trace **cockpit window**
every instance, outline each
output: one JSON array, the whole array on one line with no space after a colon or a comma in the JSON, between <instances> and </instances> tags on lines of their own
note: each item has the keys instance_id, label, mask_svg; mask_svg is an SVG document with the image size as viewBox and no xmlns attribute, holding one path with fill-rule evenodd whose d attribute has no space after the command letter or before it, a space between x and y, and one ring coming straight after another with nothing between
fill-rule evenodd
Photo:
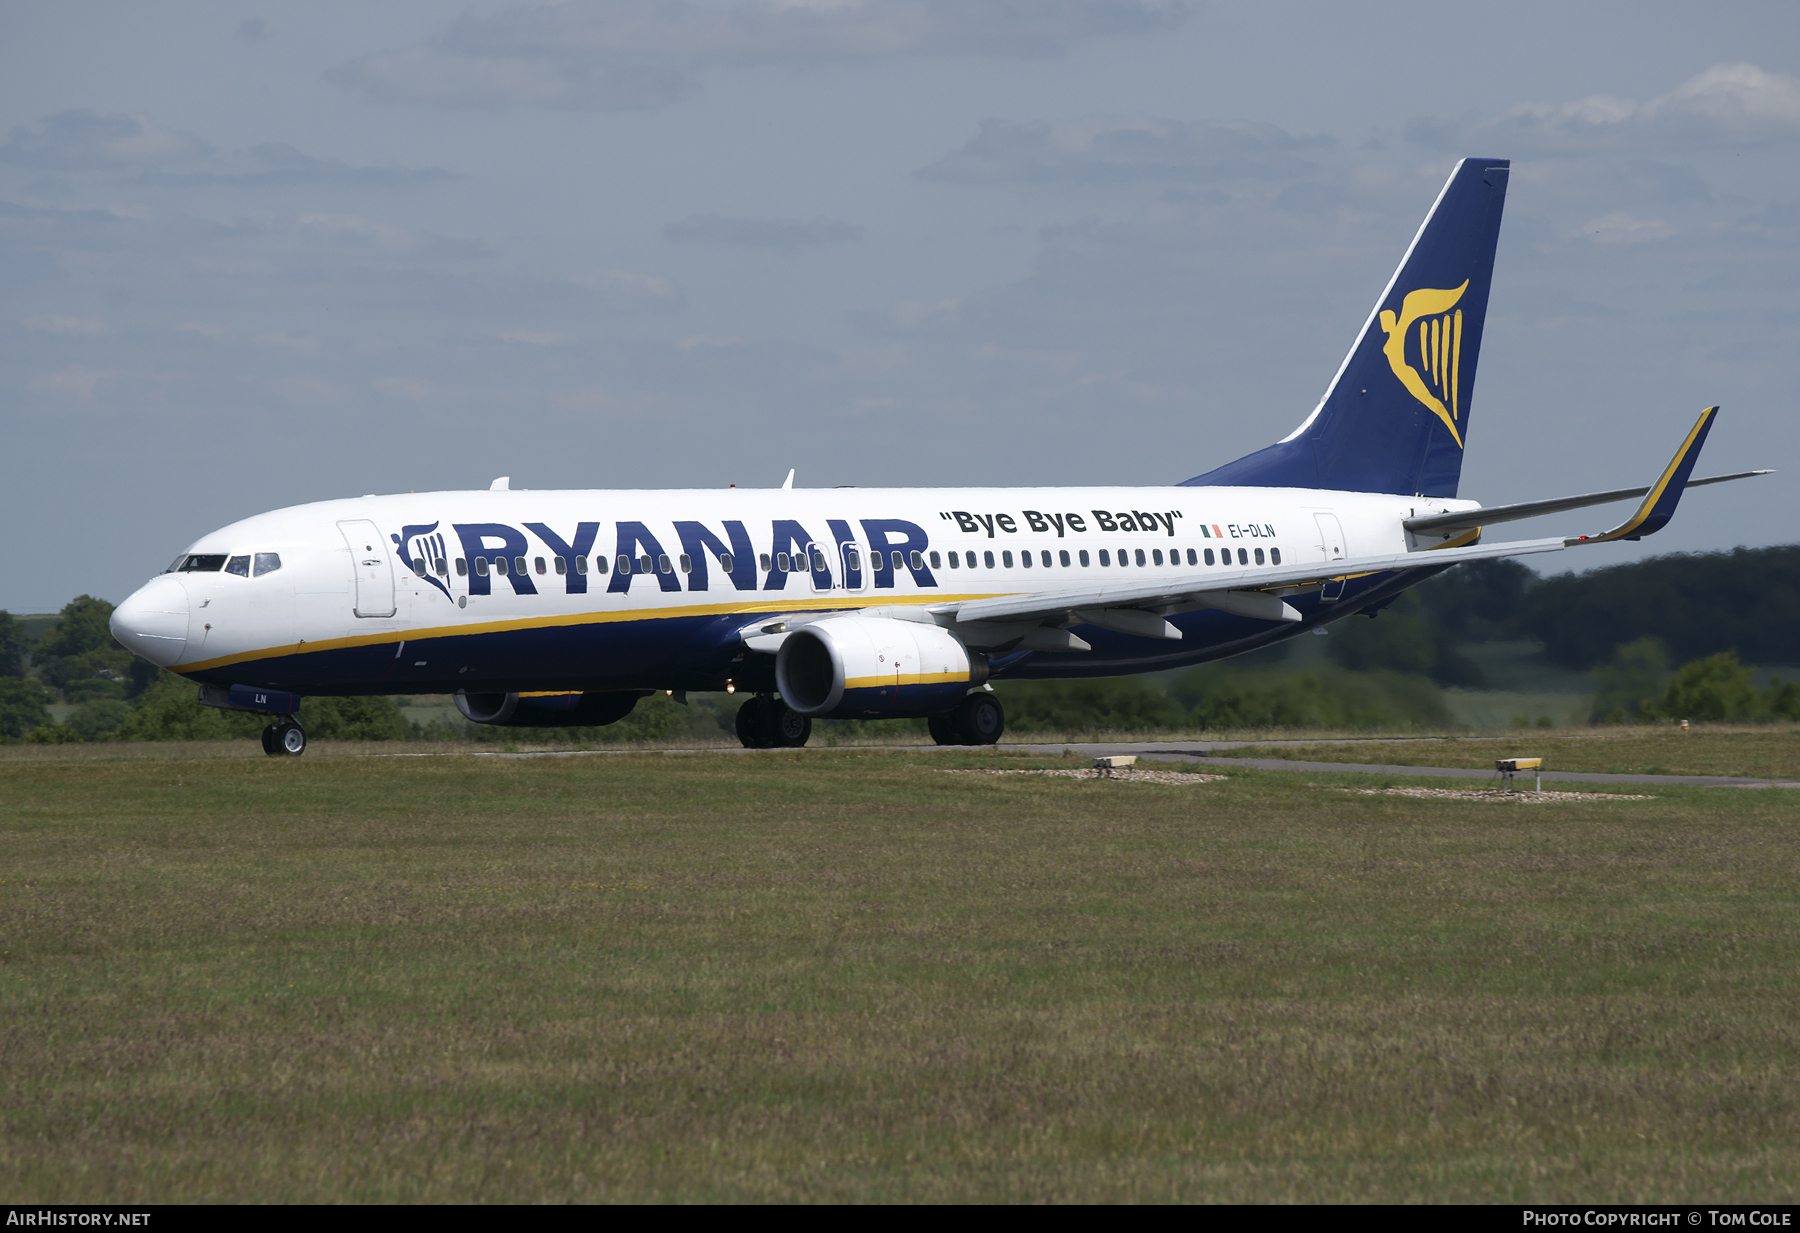
<instances>
[{"instance_id":1,"label":"cockpit window","mask_svg":"<svg viewBox=\"0 0 1800 1233\"><path fill-rule=\"evenodd\" d=\"M246 554L230 557L225 567L225 573L248 578L250 574L250 556Z\"/></svg>"},{"instance_id":2,"label":"cockpit window","mask_svg":"<svg viewBox=\"0 0 1800 1233\"><path fill-rule=\"evenodd\" d=\"M179 572L219 572L224 568L227 558L225 554L193 554L187 556L179 568Z\"/></svg>"},{"instance_id":3,"label":"cockpit window","mask_svg":"<svg viewBox=\"0 0 1800 1233\"><path fill-rule=\"evenodd\" d=\"M279 554L274 552L261 552L255 554L255 573L258 577L278 570L283 566Z\"/></svg>"}]
</instances>

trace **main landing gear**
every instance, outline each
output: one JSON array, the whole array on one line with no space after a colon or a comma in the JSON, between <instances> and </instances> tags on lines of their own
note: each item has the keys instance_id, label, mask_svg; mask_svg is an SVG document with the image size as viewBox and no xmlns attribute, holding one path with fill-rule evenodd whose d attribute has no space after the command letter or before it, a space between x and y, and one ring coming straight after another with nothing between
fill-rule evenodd
<instances>
[{"instance_id":1,"label":"main landing gear","mask_svg":"<svg viewBox=\"0 0 1800 1233\"><path fill-rule=\"evenodd\" d=\"M261 737L263 749L269 756L299 756L305 751L307 740L304 730L295 718L288 716L271 724L263 730Z\"/></svg>"},{"instance_id":2,"label":"main landing gear","mask_svg":"<svg viewBox=\"0 0 1800 1233\"><path fill-rule=\"evenodd\" d=\"M740 707L736 717L736 733L744 746L751 749L805 746L810 736L811 720L790 708L776 696L758 695L751 698Z\"/></svg>"},{"instance_id":3,"label":"main landing gear","mask_svg":"<svg viewBox=\"0 0 1800 1233\"><path fill-rule=\"evenodd\" d=\"M984 692L975 692L966 696L955 710L928 718L928 731L937 745L992 745L998 742L1004 730L1004 713L1000 702L994 695Z\"/></svg>"}]
</instances>

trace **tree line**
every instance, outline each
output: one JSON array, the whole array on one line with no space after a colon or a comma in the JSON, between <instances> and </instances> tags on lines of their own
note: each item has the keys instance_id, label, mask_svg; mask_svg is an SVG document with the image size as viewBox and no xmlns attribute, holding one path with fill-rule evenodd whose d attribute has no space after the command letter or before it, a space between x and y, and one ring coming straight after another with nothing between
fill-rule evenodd
<instances>
[{"instance_id":1,"label":"tree line","mask_svg":"<svg viewBox=\"0 0 1800 1233\"><path fill-rule=\"evenodd\" d=\"M1464 649L1475 643L1511 640L1539 641L1551 662L1588 673L1594 689L1593 723L1686 718L1697 721L1800 719L1800 685L1777 677L1759 685L1754 664L1790 666L1800 658L1800 545L1676 555L1542 579L1513 560L1460 565L1397 597L1368 619L1335 622L1321 663L1291 664L1292 643L1156 681L1135 677L1059 682L996 682L1013 732L1308 727L1359 730L1445 727L1451 719L1441 689L1494 687ZM109 634L112 603L83 594L48 622L0 613L0 740L61 741L255 738L266 718L198 706L193 683L128 654ZM510 739L515 735L462 722L411 723L392 698L306 698L301 714L311 736L324 739ZM683 708L656 694L618 725L563 733L572 740L661 740L729 735L738 699L697 695ZM861 733L859 721L827 721L825 732ZM51 705L73 708L56 723Z\"/></svg>"}]
</instances>

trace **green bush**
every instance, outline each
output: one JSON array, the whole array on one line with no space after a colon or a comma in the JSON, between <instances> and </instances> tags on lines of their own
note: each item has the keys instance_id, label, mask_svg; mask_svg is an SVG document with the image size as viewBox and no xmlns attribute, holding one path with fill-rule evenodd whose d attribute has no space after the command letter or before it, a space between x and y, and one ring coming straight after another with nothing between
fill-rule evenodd
<instances>
[{"instance_id":1,"label":"green bush","mask_svg":"<svg viewBox=\"0 0 1800 1233\"><path fill-rule=\"evenodd\" d=\"M24 628L8 611L0 610L0 677L22 677L24 670L24 657L29 643Z\"/></svg>"},{"instance_id":2,"label":"green bush","mask_svg":"<svg viewBox=\"0 0 1800 1233\"><path fill-rule=\"evenodd\" d=\"M32 661L49 684L66 690L95 680L122 681L130 679L133 657L113 641L108 624L114 605L84 594L62 608L56 623L31 651Z\"/></svg>"},{"instance_id":3,"label":"green bush","mask_svg":"<svg viewBox=\"0 0 1800 1233\"><path fill-rule=\"evenodd\" d=\"M1617 647L1610 663L1592 671L1596 692L1592 705L1591 722L1614 724L1628 722L1641 716L1653 697L1662 692L1669 677L1668 650L1661 640L1653 637L1644 637Z\"/></svg>"},{"instance_id":4,"label":"green bush","mask_svg":"<svg viewBox=\"0 0 1800 1233\"><path fill-rule=\"evenodd\" d=\"M112 697L98 697L83 703L66 719L65 725L77 733L86 741L108 740L131 717L132 709L125 701Z\"/></svg>"},{"instance_id":5,"label":"green bush","mask_svg":"<svg viewBox=\"0 0 1800 1233\"><path fill-rule=\"evenodd\" d=\"M34 678L0 677L0 735L16 740L40 726L51 722L47 707L49 695L40 682Z\"/></svg>"},{"instance_id":6,"label":"green bush","mask_svg":"<svg viewBox=\"0 0 1800 1233\"><path fill-rule=\"evenodd\" d=\"M1699 722L1752 721L1769 717L1769 703L1752 684L1753 669L1740 665L1736 651L1727 651L1683 664L1676 672L1660 700L1646 699L1641 709L1645 717L1653 719L1688 719Z\"/></svg>"},{"instance_id":7,"label":"green bush","mask_svg":"<svg viewBox=\"0 0 1800 1233\"><path fill-rule=\"evenodd\" d=\"M994 689L1004 708L1008 731L1148 731L1184 727L1187 723L1186 707L1141 678L1124 677L1061 681L996 681Z\"/></svg>"},{"instance_id":8,"label":"green bush","mask_svg":"<svg viewBox=\"0 0 1800 1233\"><path fill-rule=\"evenodd\" d=\"M1223 662L1194 668L1177 679L1170 693L1188 707L1191 725L1200 729L1317 727L1354 730L1443 728L1452 721L1440 689L1426 677L1386 671L1354 672L1333 665L1298 671L1278 668L1242 669Z\"/></svg>"},{"instance_id":9,"label":"green bush","mask_svg":"<svg viewBox=\"0 0 1800 1233\"><path fill-rule=\"evenodd\" d=\"M302 700L297 717L310 739L329 739L375 741L416 739L420 734L401 712L397 699L389 697L334 698L329 697L308 697ZM271 716L259 720L263 725L275 717Z\"/></svg>"},{"instance_id":10,"label":"green bush","mask_svg":"<svg viewBox=\"0 0 1800 1233\"><path fill-rule=\"evenodd\" d=\"M174 673L163 672L138 699L129 718L115 731L113 739L140 741L256 739L269 721L264 717L246 713L225 711L200 705L195 683Z\"/></svg>"}]
</instances>

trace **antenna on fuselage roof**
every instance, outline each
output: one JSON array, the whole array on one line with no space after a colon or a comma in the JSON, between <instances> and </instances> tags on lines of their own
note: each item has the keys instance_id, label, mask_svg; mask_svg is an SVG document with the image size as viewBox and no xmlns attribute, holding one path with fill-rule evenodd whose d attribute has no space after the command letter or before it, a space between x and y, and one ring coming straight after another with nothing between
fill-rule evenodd
<instances>
[{"instance_id":1,"label":"antenna on fuselage roof","mask_svg":"<svg viewBox=\"0 0 1800 1233\"><path fill-rule=\"evenodd\" d=\"M782 490L792 490L795 474L795 469L791 468L781 486Z\"/></svg>"},{"instance_id":2,"label":"antenna on fuselage roof","mask_svg":"<svg viewBox=\"0 0 1800 1233\"><path fill-rule=\"evenodd\" d=\"M506 476L502 476L495 479L490 485L490 491L510 491L510 477Z\"/></svg>"}]
</instances>

